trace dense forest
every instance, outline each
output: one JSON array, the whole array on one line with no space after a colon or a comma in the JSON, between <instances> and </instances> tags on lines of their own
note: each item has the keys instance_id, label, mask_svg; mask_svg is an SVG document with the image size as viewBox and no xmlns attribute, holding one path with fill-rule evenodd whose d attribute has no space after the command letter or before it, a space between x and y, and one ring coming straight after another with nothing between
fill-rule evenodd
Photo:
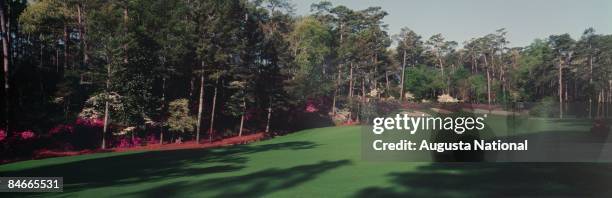
<instances>
[{"instance_id":1,"label":"dense forest","mask_svg":"<svg viewBox=\"0 0 612 198\"><path fill-rule=\"evenodd\" d=\"M603 35L588 27L578 39L565 34L539 39L525 47L510 47L503 28L467 41L448 41L441 32L425 39L406 26L398 35L390 35L383 19L388 13L378 7L356 10L326 2L311 5L312 15L295 16L291 3L285 0L34 0L0 0L0 15L3 56L2 123L2 139L49 136L60 131L89 134L94 139L91 144L103 148L118 146L117 137L144 138L152 137L161 143L173 142L187 139L199 142L257 132L285 132L312 126L325 118L338 122L358 123L369 110L391 103L432 103L455 102L477 104L491 108L504 108L516 102L553 104L556 109L555 117L570 115L572 103L581 103L587 117L605 117L612 102L612 35ZM99 127L92 130L82 126Z\"/></svg>"}]
</instances>

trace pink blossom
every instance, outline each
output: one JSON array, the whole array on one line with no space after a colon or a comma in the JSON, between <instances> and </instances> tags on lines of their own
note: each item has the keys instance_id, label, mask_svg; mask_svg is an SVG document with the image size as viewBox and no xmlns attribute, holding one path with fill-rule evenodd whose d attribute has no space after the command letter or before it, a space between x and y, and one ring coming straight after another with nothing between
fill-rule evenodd
<instances>
[{"instance_id":1,"label":"pink blossom","mask_svg":"<svg viewBox=\"0 0 612 198\"><path fill-rule=\"evenodd\" d=\"M147 143L159 143L159 140L156 135L150 135L146 137L146 139Z\"/></svg>"},{"instance_id":2,"label":"pink blossom","mask_svg":"<svg viewBox=\"0 0 612 198\"><path fill-rule=\"evenodd\" d=\"M133 139L129 137L122 137L124 138L120 138L117 147L122 148L127 148L135 146L141 145L142 141L142 139L138 137L134 137Z\"/></svg>"},{"instance_id":3,"label":"pink blossom","mask_svg":"<svg viewBox=\"0 0 612 198\"><path fill-rule=\"evenodd\" d=\"M316 106L312 103L307 103L306 108L306 110L305 111L310 113L315 112L319 111L318 110L318 108L316 108Z\"/></svg>"},{"instance_id":4,"label":"pink blossom","mask_svg":"<svg viewBox=\"0 0 612 198\"><path fill-rule=\"evenodd\" d=\"M92 123L93 126L99 127L103 127L104 125L104 120L102 119L92 119L91 123Z\"/></svg>"},{"instance_id":5,"label":"pink blossom","mask_svg":"<svg viewBox=\"0 0 612 198\"><path fill-rule=\"evenodd\" d=\"M80 125L87 125L88 121L88 119L77 118L77 121L76 119L75 124Z\"/></svg>"},{"instance_id":6,"label":"pink blossom","mask_svg":"<svg viewBox=\"0 0 612 198\"><path fill-rule=\"evenodd\" d=\"M23 131L19 133L21 138L25 140L28 139L32 138L36 135L30 130L25 130L27 131Z\"/></svg>"},{"instance_id":7,"label":"pink blossom","mask_svg":"<svg viewBox=\"0 0 612 198\"><path fill-rule=\"evenodd\" d=\"M89 127L103 127L104 125L104 121L101 119L89 119L79 118L76 120L76 124L79 125L81 125Z\"/></svg>"},{"instance_id":8,"label":"pink blossom","mask_svg":"<svg viewBox=\"0 0 612 198\"><path fill-rule=\"evenodd\" d=\"M136 136L133 140L132 138L132 145L135 146L141 145L143 141L141 138L137 137Z\"/></svg>"},{"instance_id":9,"label":"pink blossom","mask_svg":"<svg viewBox=\"0 0 612 198\"><path fill-rule=\"evenodd\" d=\"M125 148L130 147L130 143L128 139L124 138L122 138L121 140L120 138L119 145L117 147L121 148Z\"/></svg>"},{"instance_id":10,"label":"pink blossom","mask_svg":"<svg viewBox=\"0 0 612 198\"><path fill-rule=\"evenodd\" d=\"M0 141L4 140L5 139L7 135L6 132L2 129L0 129Z\"/></svg>"}]
</instances>

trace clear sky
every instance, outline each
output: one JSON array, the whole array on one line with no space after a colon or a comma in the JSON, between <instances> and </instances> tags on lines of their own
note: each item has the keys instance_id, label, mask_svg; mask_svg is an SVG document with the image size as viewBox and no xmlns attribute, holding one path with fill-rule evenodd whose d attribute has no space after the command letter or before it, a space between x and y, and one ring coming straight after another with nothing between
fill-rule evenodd
<instances>
[{"instance_id":1,"label":"clear sky","mask_svg":"<svg viewBox=\"0 0 612 198\"><path fill-rule=\"evenodd\" d=\"M568 33L577 40L586 28L593 27L598 34L612 34L612 0L351 0L332 0L333 5L344 5L352 9L362 9L372 6L379 6L390 14L383 21L390 26L388 32L392 35L399 33L401 27L408 27L418 33L425 39L436 33L441 33L449 40L454 40L462 44L466 40L491 33L500 28L506 28L511 46L523 46L527 45L537 38L545 38L552 34ZM298 15L310 14L310 5L321 0L292 0Z\"/></svg>"}]
</instances>

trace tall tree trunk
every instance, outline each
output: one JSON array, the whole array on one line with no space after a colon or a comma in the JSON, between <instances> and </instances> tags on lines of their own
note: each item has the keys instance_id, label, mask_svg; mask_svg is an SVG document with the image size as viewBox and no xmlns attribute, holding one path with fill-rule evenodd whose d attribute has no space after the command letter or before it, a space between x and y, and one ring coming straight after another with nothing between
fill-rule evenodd
<instances>
[{"instance_id":1,"label":"tall tree trunk","mask_svg":"<svg viewBox=\"0 0 612 198\"><path fill-rule=\"evenodd\" d=\"M443 78L445 74L444 69L443 61L442 60L441 55L439 55L438 60L441 70L441 71Z\"/></svg>"},{"instance_id":2,"label":"tall tree trunk","mask_svg":"<svg viewBox=\"0 0 612 198\"><path fill-rule=\"evenodd\" d=\"M491 112L491 83L490 70L486 55L485 54L484 58L486 70L487 76L487 86L488 104L488 111Z\"/></svg>"},{"instance_id":3,"label":"tall tree trunk","mask_svg":"<svg viewBox=\"0 0 612 198\"><path fill-rule=\"evenodd\" d=\"M500 76L502 87L503 100L505 100L502 102L506 103L507 99L506 92L506 86L505 77L505 73L503 68L500 69L501 70L500 73L501 73ZM503 67L503 65L501 66Z\"/></svg>"},{"instance_id":4,"label":"tall tree trunk","mask_svg":"<svg viewBox=\"0 0 612 198\"><path fill-rule=\"evenodd\" d=\"M40 44L39 48L40 52L39 53L40 57L39 55L39 69L42 69L44 64L44 54L43 50L45 45L43 44L42 39L43 41L43 36L41 32L39 35L39 42L40 40L39 46ZM41 91L43 91L42 89Z\"/></svg>"},{"instance_id":5,"label":"tall tree trunk","mask_svg":"<svg viewBox=\"0 0 612 198\"><path fill-rule=\"evenodd\" d=\"M269 105L268 109L267 120L265 132L267 134L269 133L270 125L272 110L272 99L270 96L269 101Z\"/></svg>"},{"instance_id":6,"label":"tall tree trunk","mask_svg":"<svg viewBox=\"0 0 612 198\"><path fill-rule=\"evenodd\" d=\"M107 101L106 100L105 105L104 123L102 138L101 148L104 149L106 149L106 136L108 129L109 110L109 102Z\"/></svg>"},{"instance_id":7,"label":"tall tree trunk","mask_svg":"<svg viewBox=\"0 0 612 198\"><path fill-rule=\"evenodd\" d=\"M335 86L334 94L332 102L332 115L336 116L336 105L337 97L339 89L341 77L341 73L342 71L341 69L342 65L340 64L338 68L338 73L336 81Z\"/></svg>"},{"instance_id":8,"label":"tall tree trunk","mask_svg":"<svg viewBox=\"0 0 612 198\"><path fill-rule=\"evenodd\" d=\"M438 60L441 70L442 77L444 81L446 88L441 90L443 95L445 92L450 95L450 84L448 83L449 79L446 77L443 62L441 53L438 57Z\"/></svg>"},{"instance_id":9,"label":"tall tree trunk","mask_svg":"<svg viewBox=\"0 0 612 198\"><path fill-rule=\"evenodd\" d=\"M204 87L204 62L203 60L201 64L200 83L200 87L199 100L198 111L196 131L196 143L198 143L199 145L201 127L202 123L202 113L203 107Z\"/></svg>"},{"instance_id":10,"label":"tall tree trunk","mask_svg":"<svg viewBox=\"0 0 612 198\"><path fill-rule=\"evenodd\" d=\"M209 141L212 142L214 126L214 120L216 107L216 103L218 90L218 80L220 79L217 79L217 81L215 85L213 98L211 110L211 115L209 131Z\"/></svg>"},{"instance_id":11,"label":"tall tree trunk","mask_svg":"<svg viewBox=\"0 0 612 198\"><path fill-rule=\"evenodd\" d=\"M569 82L566 82L564 88L564 111L567 112L568 110L568 105L569 107L568 102L569 102L568 95L568 89L569 85L568 87Z\"/></svg>"},{"instance_id":12,"label":"tall tree trunk","mask_svg":"<svg viewBox=\"0 0 612 198\"><path fill-rule=\"evenodd\" d=\"M69 33L68 28L65 24L64 27L63 33L64 47L64 63L63 61L64 67L64 75L68 69L69 57Z\"/></svg>"},{"instance_id":13,"label":"tall tree trunk","mask_svg":"<svg viewBox=\"0 0 612 198\"><path fill-rule=\"evenodd\" d=\"M478 65L479 61L476 59L474 63L475 64L474 67L474 73L478 73Z\"/></svg>"},{"instance_id":14,"label":"tall tree trunk","mask_svg":"<svg viewBox=\"0 0 612 198\"><path fill-rule=\"evenodd\" d=\"M244 97L243 98L243 112L241 116L240 126L239 131L239 135L238 135L239 137L242 136L243 128L244 124L244 120L246 112L246 101Z\"/></svg>"},{"instance_id":15,"label":"tall tree trunk","mask_svg":"<svg viewBox=\"0 0 612 198\"><path fill-rule=\"evenodd\" d=\"M610 112L610 105L612 102L612 80L608 80L608 103L606 103L606 119L609 116Z\"/></svg>"},{"instance_id":16,"label":"tall tree trunk","mask_svg":"<svg viewBox=\"0 0 612 198\"><path fill-rule=\"evenodd\" d=\"M82 3L78 3L77 6L77 16L79 29L79 33L81 44L83 56L83 63L87 68L89 60L88 50L88 46L86 38L86 31L85 20L84 16L86 15Z\"/></svg>"},{"instance_id":17,"label":"tall tree trunk","mask_svg":"<svg viewBox=\"0 0 612 198\"><path fill-rule=\"evenodd\" d=\"M128 9L127 1L123 11L124 33L126 37L128 33L128 24L129 20ZM124 59L123 61L126 65L128 62L128 58L127 49L128 47L126 42L123 46L124 53Z\"/></svg>"},{"instance_id":18,"label":"tall tree trunk","mask_svg":"<svg viewBox=\"0 0 612 198\"><path fill-rule=\"evenodd\" d=\"M336 84L335 88L334 93L332 104L332 115L336 116L336 105L337 97L339 90L339 85L340 87L342 68L342 64L339 64L338 67L338 75L336 80ZM344 43L343 42L343 23L340 23L340 33L339 31L340 37L340 44Z\"/></svg>"},{"instance_id":19,"label":"tall tree trunk","mask_svg":"<svg viewBox=\"0 0 612 198\"><path fill-rule=\"evenodd\" d=\"M334 115L335 117L336 113L336 101L338 89L337 85L334 90L332 101L332 115Z\"/></svg>"},{"instance_id":20,"label":"tall tree trunk","mask_svg":"<svg viewBox=\"0 0 612 198\"><path fill-rule=\"evenodd\" d=\"M4 8L5 6L5 0L0 0L0 24L1 28L0 28L2 35L1 34L2 39L3 59L4 95L4 103L5 130L7 134L10 134L9 111L10 106L9 104L10 98L10 94L9 92L10 88L9 79L10 81L9 70L9 52L8 33L6 25L6 20Z\"/></svg>"},{"instance_id":21,"label":"tall tree trunk","mask_svg":"<svg viewBox=\"0 0 612 198\"><path fill-rule=\"evenodd\" d=\"M558 85L559 103L559 118L563 118L563 84L562 80L563 78L562 74L563 75L562 71L563 63L559 63L558 70Z\"/></svg>"},{"instance_id":22,"label":"tall tree trunk","mask_svg":"<svg viewBox=\"0 0 612 198\"><path fill-rule=\"evenodd\" d=\"M349 107L349 112L347 117L347 121L352 120L352 106L353 88L353 64L351 61L350 65L349 80L349 91L348 95Z\"/></svg>"},{"instance_id":23,"label":"tall tree trunk","mask_svg":"<svg viewBox=\"0 0 612 198\"><path fill-rule=\"evenodd\" d=\"M110 82L111 76L111 65L112 64L108 63L107 68L106 91L105 112L104 115L104 122L102 138L102 143L101 147L102 149L106 149L106 136L108 132L108 128L109 122L108 124L109 118L109 100L111 81Z\"/></svg>"},{"instance_id":24,"label":"tall tree trunk","mask_svg":"<svg viewBox=\"0 0 612 198\"><path fill-rule=\"evenodd\" d=\"M165 111L165 101L166 83L166 79L164 75L162 78L162 90L161 105L162 117L161 115L160 124L160 145L163 144L164 125L165 119L164 113ZM164 69L165 71L165 66Z\"/></svg>"},{"instance_id":25,"label":"tall tree trunk","mask_svg":"<svg viewBox=\"0 0 612 198\"><path fill-rule=\"evenodd\" d=\"M58 73L60 73L59 58L59 49L56 48L55 51L56 52L55 55L55 59L56 73L60 74Z\"/></svg>"},{"instance_id":26,"label":"tall tree trunk","mask_svg":"<svg viewBox=\"0 0 612 198\"><path fill-rule=\"evenodd\" d=\"M373 59L374 69L373 77L372 77L373 89L376 90L376 96L374 97L380 98L380 91L378 89L377 71L377 67L378 69L376 62L377 64L377 55L374 55L372 59Z\"/></svg>"},{"instance_id":27,"label":"tall tree trunk","mask_svg":"<svg viewBox=\"0 0 612 198\"><path fill-rule=\"evenodd\" d=\"M350 64L349 82L349 99L350 101L353 96L353 85L354 87L353 82L353 63Z\"/></svg>"},{"instance_id":28,"label":"tall tree trunk","mask_svg":"<svg viewBox=\"0 0 612 198\"><path fill-rule=\"evenodd\" d=\"M189 98L191 99L193 98L193 94L195 86L195 79L193 75L191 75L190 83L189 94Z\"/></svg>"},{"instance_id":29,"label":"tall tree trunk","mask_svg":"<svg viewBox=\"0 0 612 198\"><path fill-rule=\"evenodd\" d=\"M361 84L362 96L362 102L365 102L366 96L366 91L367 93L365 84L366 80L366 77L364 77Z\"/></svg>"},{"instance_id":30,"label":"tall tree trunk","mask_svg":"<svg viewBox=\"0 0 612 198\"><path fill-rule=\"evenodd\" d=\"M390 84L388 72L389 71L385 70L385 87L386 91L384 91L388 94L386 95L389 96L390 90Z\"/></svg>"},{"instance_id":31,"label":"tall tree trunk","mask_svg":"<svg viewBox=\"0 0 612 198\"><path fill-rule=\"evenodd\" d=\"M593 86L593 57L591 56L589 56L589 65L590 69L589 82L589 86ZM593 97L592 93L588 95L589 99L589 105L588 109L589 113L589 118L592 118L592 107ZM589 50L591 47L591 45L589 45Z\"/></svg>"},{"instance_id":32,"label":"tall tree trunk","mask_svg":"<svg viewBox=\"0 0 612 198\"><path fill-rule=\"evenodd\" d=\"M596 118L600 118L601 112L601 92L600 90L597 94L597 101L596 114Z\"/></svg>"},{"instance_id":33,"label":"tall tree trunk","mask_svg":"<svg viewBox=\"0 0 612 198\"><path fill-rule=\"evenodd\" d=\"M402 68L401 72L400 87L400 94L399 98L401 102L402 101L404 97L404 86L405 74L406 56L406 52L404 49L403 53Z\"/></svg>"},{"instance_id":34,"label":"tall tree trunk","mask_svg":"<svg viewBox=\"0 0 612 198\"><path fill-rule=\"evenodd\" d=\"M362 93L360 102L359 106L358 115L357 113L358 123L361 119L361 113L359 112L363 111L363 107L365 106L366 100L366 88L365 84L366 80L366 77L364 76L361 82L361 87Z\"/></svg>"},{"instance_id":35,"label":"tall tree trunk","mask_svg":"<svg viewBox=\"0 0 612 198\"><path fill-rule=\"evenodd\" d=\"M44 85L43 71L44 59L44 55L43 48L44 50L44 45L41 41L40 44L40 60L38 70L39 84L41 100L43 103L46 101ZM42 34L41 34L38 36L40 37L42 42Z\"/></svg>"}]
</instances>

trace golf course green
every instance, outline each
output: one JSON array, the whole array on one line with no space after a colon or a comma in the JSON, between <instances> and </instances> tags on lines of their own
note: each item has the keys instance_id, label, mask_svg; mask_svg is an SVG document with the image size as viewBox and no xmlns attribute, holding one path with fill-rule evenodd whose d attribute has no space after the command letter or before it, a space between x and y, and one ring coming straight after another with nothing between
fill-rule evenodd
<instances>
[{"instance_id":1,"label":"golf course green","mask_svg":"<svg viewBox=\"0 0 612 198\"><path fill-rule=\"evenodd\" d=\"M368 162L361 159L361 130L359 126L347 126L310 129L271 139L250 144L211 149L201 149L112 153L104 153L18 162L0 166L0 176L64 176L64 193L20 193L13 196L76 197L153 197L157 196L172 197L381 197L404 197L408 196L425 197L493 197L497 195L512 196L597 196L610 197L609 185L612 177L612 165L605 163L425 163L403 162Z\"/></svg>"}]
</instances>

